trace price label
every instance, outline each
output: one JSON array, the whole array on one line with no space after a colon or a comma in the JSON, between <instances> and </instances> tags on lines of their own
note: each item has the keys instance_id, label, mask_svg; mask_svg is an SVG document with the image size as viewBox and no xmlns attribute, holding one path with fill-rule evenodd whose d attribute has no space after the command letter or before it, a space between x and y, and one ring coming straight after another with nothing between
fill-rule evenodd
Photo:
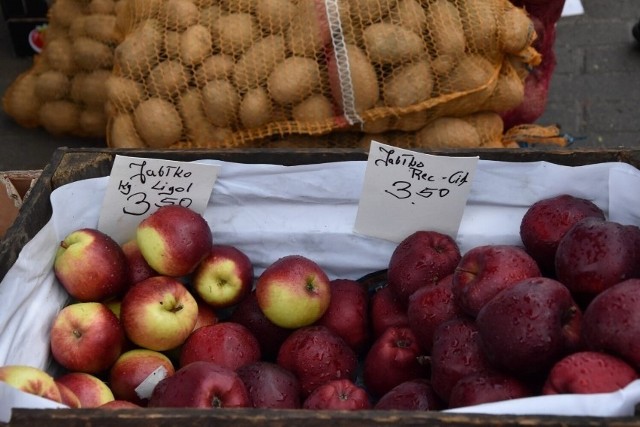
<instances>
[{"instance_id":1,"label":"price label","mask_svg":"<svg viewBox=\"0 0 640 427\"><path fill-rule=\"evenodd\" d=\"M354 228L355 232L392 241L399 242L412 233L421 230L433 230L455 237L458 231L479 157L460 157L438 156L415 152L372 141L365 173L364 183Z\"/></svg>"},{"instance_id":2,"label":"price label","mask_svg":"<svg viewBox=\"0 0 640 427\"><path fill-rule=\"evenodd\" d=\"M159 159L116 156L109 180L99 219L98 229L113 237L118 243L123 243L132 238L138 223L162 206L177 205L187 207L201 214L205 212L218 172L218 166L187 162L181 162Z\"/></svg>"}]
</instances>

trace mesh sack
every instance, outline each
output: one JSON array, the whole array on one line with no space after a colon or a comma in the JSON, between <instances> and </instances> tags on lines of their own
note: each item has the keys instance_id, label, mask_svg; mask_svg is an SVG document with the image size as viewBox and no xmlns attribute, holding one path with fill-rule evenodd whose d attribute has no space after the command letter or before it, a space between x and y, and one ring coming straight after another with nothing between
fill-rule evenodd
<instances>
[{"instance_id":1,"label":"mesh sack","mask_svg":"<svg viewBox=\"0 0 640 427\"><path fill-rule=\"evenodd\" d=\"M109 122L107 139L109 146L166 148L263 146L285 135L326 135L337 132L376 134L395 131L415 133L438 118L466 116L477 112L505 112L522 103L526 73L541 60L532 45L537 35L527 13L506 0L219 0L128 0L117 20L126 37L115 50L113 72L107 84ZM360 138L343 138L346 147ZM336 146L341 146L340 138L332 138Z\"/></svg>"},{"instance_id":2,"label":"mesh sack","mask_svg":"<svg viewBox=\"0 0 640 427\"><path fill-rule=\"evenodd\" d=\"M3 97L3 107L6 113L23 127L32 128L41 126L52 135L70 135L102 138L106 136L107 115L105 110L106 100L106 80L110 76L113 63L113 51L122 39L122 33L116 29L116 11L124 0L54 0L48 12L48 25L44 34L44 45L41 53L35 56L32 67L20 75L7 89Z\"/></svg>"}]
</instances>

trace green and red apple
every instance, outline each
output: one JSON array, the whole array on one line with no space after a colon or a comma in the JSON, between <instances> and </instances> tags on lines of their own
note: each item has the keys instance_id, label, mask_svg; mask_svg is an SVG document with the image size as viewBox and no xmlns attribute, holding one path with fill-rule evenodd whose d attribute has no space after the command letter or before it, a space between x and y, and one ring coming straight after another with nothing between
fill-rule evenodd
<instances>
[{"instance_id":1,"label":"green and red apple","mask_svg":"<svg viewBox=\"0 0 640 427\"><path fill-rule=\"evenodd\" d=\"M175 370L174 366L170 359L162 353L156 351L144 349L132 349L122 354L113 365L109 372L109 385L116 399L128 401L140 406L146 406L149 396L136 389L153 374L156 377L158 382L166 377L174 374Z\"/></svg>"},{"instance_id":2,"label":"green and red apple","mask_svg":"<svg viewBox=\"0 0 640 427\"><path fill-rule=\"evenodd\" d=\"M0 367L0 381L5 383L12 387L27 393L42 397L56 402L63 403L60 391L56 384L54 379L50 374L43 370L35 367L24 365L6 365Z\"/></svg>"},{"instance_id":3,"label":"green and red apple","mask_svg":"<svg viewBox=\"0 0 640 427\"><path fill-rule=\"evenodd\" d=\"M55 383L64 385L74 393L78 398L82 408L95 408L114 400L113 393L107 384L95 375L79 372L69 372L55 378Z\"/></svg>"}]
</instances>

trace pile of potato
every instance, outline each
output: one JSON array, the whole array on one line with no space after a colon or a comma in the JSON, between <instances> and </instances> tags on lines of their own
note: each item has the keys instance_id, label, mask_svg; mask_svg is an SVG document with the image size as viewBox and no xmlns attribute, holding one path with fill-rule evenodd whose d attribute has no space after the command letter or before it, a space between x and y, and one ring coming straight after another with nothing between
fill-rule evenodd
<instances>
[{"instance_id":1,"label":"pile of potato","mask_svg":"<svg viewBox=\"0 0 640 427\"><path fill-rule=\"evenodd\" d=\"M106 100L106 82L111 73L114 60L113 50L123 40L123 33L116 28L116 12L126 0L55 0L49 10L49 24L45 33L45 44L42 53L35 58L33 66L14 81L3 97L3 108L16 122L25 127L42 127L53 135L75 135L83 137L105 137L108 117L105 110Z\"/></svg>"}]
</instances>

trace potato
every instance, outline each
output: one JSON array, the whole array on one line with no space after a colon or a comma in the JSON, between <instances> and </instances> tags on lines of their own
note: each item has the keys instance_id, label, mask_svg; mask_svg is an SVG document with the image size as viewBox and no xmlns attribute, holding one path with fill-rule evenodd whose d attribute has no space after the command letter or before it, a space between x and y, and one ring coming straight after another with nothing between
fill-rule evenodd
<instances>
[{"instance_id":1,"label":"potato","mask_svg":"<svg viewBox=\"0 0 640 427\"><path fill-rule=\"evenodd\" d=\"M501 116L497 113L489 111L485 111L462 117L462 118L473 126L479 134L481 142L481 147L488 148L503 148L502 137L504 130L504 124Z\"/></svg>"},{"instance_id":2,"label":"potato","mask_svg":"<svg viewBox=\"0 0 640 427\"><path fill-rule=\"evenodd\" d=\"M199 11L196 4L189 0L167 0L163 2L163 7L161 10L161 21L166 29L177 31L183 31L190 26L196 24L199 18Z\"/></svg>"},{"instance_id":3,"label":"potato","mask_svg":"<svg viewBox=\"0 0 640 427\"><path fill-rule=\"evenodd\" d=\"M362 131L366 133L373 134L382 133L387 131L391 129L392 119L391 115L378 116L371 114L371 117L366 119L362 126ZM374 107L384 107L383 102L379 101Z\"/></svg>"},{"instance_id":4,"label":"potato","mask_svg":"<svg viewBox=\"0 0 640 427\"><path fill-rule=\"evenodd\" d=\"M143 141L148 146L154 148L166 148L179 141L182 135L183 129L182 121L179 113L173 104L161 98L149 98L138 105L135 110L133 116L135 128Z\"/></svg>"},{"instance_id":5,"label":"potato","mask_svg":"<svg viewBox=\"0 0 640 427\"><path fill-rule=\"evenodd\" d=\"M108 14L115 15L116 11L116 6L117 0L92 0L88 3L87 10L87 14Z\"/></svg>"},{"instance_id":6,"label":"potato","mask_svg":"<svg viewBox=\"0 0 640 427\"><path fill-rule=\"evenodd\" d=\"M158 55L161 46L162 38L156 20L147 20L126 37L114 50L115 60L122 75L128 77L136 79L141 77L159 62Z\"/></svg>"},{"instance_id":7,"label":"potato","mask_svg":"<svg viewBox=\"0 0 640 427\"><path fill-rule=\"evenodd\" d=\"M178 94L188 86L190 77L188 72L184 66L178 61L174 60L168 60L160 63L152 69L146 79L146 86L148 91L151 96L163 98L170 98Z\"/></svg>"},{"instance_id":8,"label":"potato","mask_svg":"<svg viewBox=\"0 0 640 427\"><path fill-rule=\"evenodd\" d=\"M508 61L523 82L527 77L528 77L532 70L532 68L526 63L522 61L520 57L513 55L506 55L504 59Z\"/></svg>"},{"instance_id":9,"label":"potato","mask_svg":"<svg viewBox=\"0 0 640 427\"><path fill-rule=\"evenodd\" d=\"M63 37L47 41L46 48L41 52L52 69L56 70L69 75L75 73L77 69L77 66L73 55L72 46L70 39L66 37Z\"/></svg>"},{"instance_id":10,"label":"potato","mask_svg":"<svg viewBox=\"0 0 640 427\"><path fill-rule=\"evenodd\" d=\"M248 129L257 128L267 124L271 121L271 115L272 105L271 100L264 88L259 87L249 90L243 97L239 107L239 116L241 125Z\"/></svg>"},{"instance_id":11,"label":"potato","mask_svg":"<svg viewBox=\"0 0 640 427\"><path fill-rule=\"evenodd\" d=\"M10 85L2 99L5 112L15 120L20 125L27 128L37 127L39 124L38 114L41 102L35 95L35 88L37 81L37 75L34 73L23 73Z\"/></svg>"},{"instance_id":12,"label":"potato","mask_svg":"<svg viewBox=\"0 0 640 427\"><path fill-rule=\"evenodd\" d=\"M83 104L97 108L103 108L107 101L107 90L106 83L112 73L108 70L96 70L92 72L80 74L78 79L76 79L77 74L72 81L71 95L74 100Z\"/></svg>"},{"instance_id":13,"label":"potato","mask_svg":"<svg viewBox=\"0 0 640 427\"><path fill-rule=\"evenodd\" d=\"M262 31L268 34L282 34L288 27L290 23L294 18L296 11L296 4L290 0L255 0L255 13L257 21Z\"/></svg>"},{"instance_id":14,"label":"potato","mask_svg":"<svg viewBox=\"0 0 640 427\"><path fill-rule=\"evenodd\" d=\"M213 125L207 118L203 109L203 101L200 90L194 88L190 88L181 94L178 99L178 107L183 120L187 140L201 146L205 146L213 142L214 135L216 135L218 128Z\"/></svg>"},{"instance_id":15,"label":"potato","mask_svg":"<svg viewBox=\"0 0 640 427\"><path fill-rule=\"evenodd\" d=\"M137 106L144 96L144 90L141 84L133 80L118 76L110 75L105 82L107 100L118 112L131 112Z\"/></svg>"},{"instance_id":16,"label":"potato","mask_svg":"<svg viewBox=\"0 0 640 427\"><path fill-rule=\"evenodd\" d=\"M286 53L285 41L283 36L276 35L272 35L264 38L257 42L248 49L237 62L234 68L233 77L235 83L238 88L242 90L258 86L264 82L275 67L279 63L285 59Z\"/></svg>"},{"instance_id":17,"label":"potato","mask_svg":"<svg viewBox=\"0 0 640 427\"><path fill-rule=\"evenodd\" d=\"M329 25L326 18L326 14L319 14L314 1L300 1L296 8L295 14L285 35L286 43L288 48L294 56L305 56L314 58L321 53L326 46L331 42L331 37ZM345 5L349 2L341 2Z\"/></svg>"},{"instance_id":18,"label":"potato","mask_svg":"<svg viewBox=\"0 0 640 427\"><path fill-rule=\"evenodd\" d=\"M277 65L268 77L267 82L268 90L274 101L282 105L293 104L300 102L309 95L321 87L321 82L320 69L318 64L314 59L293 56L286 59Z\"/></svg>"},{"instance_id":19,"label":"potato","mask_svg":"<svg viewBox=\"0 0 640 427\"><path fill-rule=\"evenodd\" d=\"M383 85L383 98L386 105L392 107L405 107L418 104L430 98L433 87L433 79L431 70L428 62L424 60L415 63L407 64L395 70L385 81Z\"/></svg>"},{"instance_id":20,"label":"potato","mask_svg":"<svg viewBox=\"0 0 640 427\"><path fill-rule=\"evenodd\" d=\"M77 129L80 109L75 103L65 100L60 100L43 103L40 108L38 116L40 123L47 132L53 135L59 135L72 134Z\"/></svg>"},{"instance_id":21,"label":"potato","mask_svg":"<svg viewBox=\"0 0 640 427\"><path fill-rule=\"evenodd\" d=\"M112 68L114 61L114 50L109 46L99 41L86 37L79 37L74 40L72 44L72 51L76 62L78 66L86 70L95 70L101 68Z\"/></svg>"},{"instance_id":22,"label":"potato","mask_svg":"<svg viewBox=\"0 0 640 427\"><path fill-rule=\"evenodd\" d=\"M431 56L436 59L443 56L455 60L460 56L464 54L466 42L463 26L459 11L452 3L447 0L436 0L429 4L426 12L426 16L428 31L428 43Z\"/></svg>"},{"instance_id":23,"label":"potato","mask_svg":"<svg viewBox=\"0 0 640 427\"><path fill-rule=\"evenodd\" d=\"M505 60L495 87L488 99L483 104L483 109L500 113L504 113L517 107L523 103L525 99L525 89L524 82L519 76L517 72L511 65L509 61Z\"/></svg>"},{"instance_id":24,"label":"potato","mask_svg":"<svg viewBox=\"0 0 640 427\"><path fill-rule=\"evenodd\" d=\"M104 109L85 109L80 112L79 119L79 132L82 136L98 138L106 135L107 118Z\"/></svg>"},{"instance_id":25,"label":"potato","mask_svg":"<svg viewBox=\"0 0 640 427\"><path fill-rule=\"evenodd\" d=\"M64 27L68 27L79 17L85 14L85 2L74 0L55 0L50 7L48 13L49 22L53 23L57 26Z\"/></svg>"},{"instance_id":26,"label":"potato","mask_svg":"<svg viewBox=\"0 0 640 427\"><path fill-rule=\"evenodd\" d=\"M214 46L223 53L232 55L239 54L249 48L260 35L260 31L254 17L246 13L235 13L226 15L213 22L211 27Z\"/></svg>"},{"instance_id":27,"label":"potato","mask_svg":"<svg viewBox=\"0 0 640 427\"><path fill-rule=\"evenodd\" d=\"M115 148L144 148L145 144L144 143L138 134L135 127L133 117L131 114L120 114L113 118L108 125L109 129L107 136L107 141L109 146Z\"/></svg>"},{"instance_id":28,"label":"potato","mask_svg":"<svg viewBox=\"0 0 640 427\"><path fill-rule=\"evenodd\" d=\"M350 11L352 16L355 20L365 24L367 24L378 21L383 17L389 14L396 4L396 0L351 0Z\"/></svg>"},{"instance_id":29,"label":"potato","mask_svg":"<svg viewBox=\"0 0 640 427\"><path fill-rule=\"evenodd\" d=\"M35 94L39 100L43 102L63 99L68 95L70 88L70 80L64 73L52 70L50 71L46 71L38 75L35 86Z\"/></svg>"},{"instance_id":30,"label":"potato","mask_svg":"<svg viewBox=\"0 0 640 427\"><path fill-rule=\"evenodd\" d=\"M119 30L116 27L116 19L115 15L97 14L89 15L84 17L84 34L88 37L107 44L114 46L121 42L123 37Z\"/></svg>"},{"instance_id":31,"label":"potato","mask_svg":"<svg viewBox=\"0 0 640 427\"><path fill-rule=\"evenodd\" d=\"M186 29L181 35L179 40L180 46L180 58L183 63L188 66L194 66L200 64L205 58L211 54L212 46L213 43L210 31L204 26L199 24L195 24Z\"/></svg>"},{"instance_id":32,"label":"potato","mask_svg":"<svg viewBox=\"0 0 640 427\"><path fill-rule=\"evenodd\" d=\"M516 54L532 44L535 39L536 35L533 21L527 15L523 8L510 7L499 16L499 37L501 50L508 53Z\"/></svg>"},{"instance_id":33,"label":"potato","mask_svg":"<svg viewBox=\"0 0 640 427\"><path fill-rule=\"evenodd\" d=\"M86 15L82 15L73 20L71 24L68 29L68 36L72 39L78 38L86 35L85 30L85 22L87 17Z\"/></svg>"},{"instance_id":34,"label":"potato","mask_svg":"<svg viewBox=\"0 0 640 427\"><path fill-rule=\"evenodd\" d=\"M162 35L162 51L164 55L168 59L179 59L181 55L181 39L182 33L177 31L166 30Z\"/></svg>"},{"instance_id":35,"label":"potato","mask_svg":"<svg viewBox=\"0 0 640 427\"><path fill-rule=\"evenodd\" d=\"M365 53L356 45L347 44L345 47L348 60L349 76L341 76L338 72L338 67L335 58L331 57L328 66L329 81L333 97L337 99L343 110L348 110L354 107L356 112L361 113L376 105L380 98L380 94L377 75L373 66L369 61ZM350 75L350 81L342 84L341 79L347 79ZM353 106L345 105L345 101L353 101ZM343 89L350 89L349 93L343 94Z\"/></svg>"},{"instance_id":36,"label":"potato","mask_svg":"<svg viewBox=\"0 0 640 427\"><path fill-rule=\"evenodd\" d=\"M468 50L474 53L481 52L491 54L498 51L498 17L502 12L501 7L505 4L498 0L466 0L461 3L460 9L467 43Z\"/></svg>"},{"instance_id":37,"label":"potato","mask_svg":"<svg viewBox=\"0 0 640 427\"><path fill-rule=\"evenodd\" d=\"M312 124L317 123L321 123L332 119L335 115L334 105L332 103L326 96L319 94L314 94L293 107L292 111L293 119L303 124L308 123Z\"/></svg>"},{"instance_id":38,"label":"potato","mask_svg":"<svg viewBox=\"0 0 640 427\"><path fill-rule=\"evenodd\" d=\"M253 13L255 6L255 0L218 0L218 3L226 10L230 13Z\"/></svg>"},{"instance_id":39,"label":"potato","mask_svg":"<svg viewBox=\"0 0 640 427\"><path fill-rule=\"evenodd\" d=\"M396 7L391 12L389 19L391 23L394 23L413 31L418 34L422 34L427 28L427 18L424 7L416 0L398 0Z\"/></svg>"},{"instance_id":40,"label":"potato","mask_svg":"<svg viewBox=\"0 0 640 427\"><path fill-rule=\"evenodd\" d=\"M418 131L416 134L416 142L420 148L476 148L480 146L481 142L477 131L471 124L461 118L447 117L442 117L437 119Z\"/></svg>"},{"instance_id":41,"label":"potato","mask_svg":"<svg viewBox=\"0 0 640 427\"><path fill-rule=\"evenodd\" d=\"M425 110L421 111L407 113L402 115L394 118L391 125L393 129L402 131L407 132L411 132L416 131L424 127L428 122L430 118L429 116L429 112Z\"/></svg>"},{"instance_id":42,"label":"potato","mask_svg":"<svg viewBox=\"0 0 640 427\"><path fill-rule=\"evenodd\" d=\"M387 23L375 23L366 28L363 33L364 45L369 56L374 63L387 64L395 64L411 60L426 54L425 45L421 37L414 32L399 25Z\"/></svg>"},{"instance_id":43,"label":"potato","mask_svg":"<svg viewBox=\"0 0 640 427\"><path fill-rule=\"evenodd\" d=\"M235 124L237 119L238 108L240 101L239 96L234 86L229 81L221 80L214 80L207 83L202 89L202 94L203 108L206 116L213 125L220 127L229 127Z\"/></svg>"},{"instance_id":44,"label":"potato","mask_svg":"<svg viewBox=\"0 0 640 427\"><path fill-rule=\"evenodd\" d=\"M235 65L232 55L219 54L210 56L203 60L201 64L196 69L194 73L195 82L200 87L204 86L208 81L215 80L225 80L231 78Z\"/></svg>"},{"instance_id":45,"label":"potato","mask_svg":"<svg viewBox=\"0 0 640 427\"><path fill-rule=\"evenodd\" d=\"M198 20L198 24L199 24L211 29L214 22L218 20L224 13L221 7L217 5L210 5L205 7L203 6L200 12Z\"/></svg>"}]
</instances>

